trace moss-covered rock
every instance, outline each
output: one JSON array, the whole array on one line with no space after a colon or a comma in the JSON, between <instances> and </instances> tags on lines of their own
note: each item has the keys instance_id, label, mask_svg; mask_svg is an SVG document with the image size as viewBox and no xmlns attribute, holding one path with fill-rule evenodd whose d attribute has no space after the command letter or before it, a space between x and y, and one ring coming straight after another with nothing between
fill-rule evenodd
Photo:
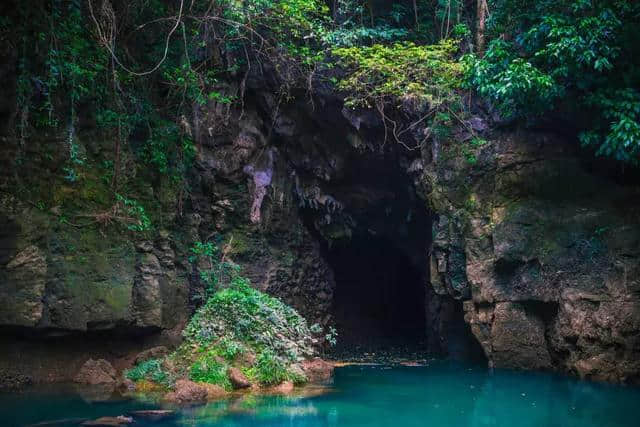
<instances>
[{"instance_id":1,"label":"moss-covered rock","mask_svg":"<svg viewBox=\"0 0 640 427\"><path fill-rule=\"evenodd\" d=\"M252 384L260 386L274 386L286 381L304 383L307 379L299 364L313 357L315 340L305 320L293 309L277 299L250 287L246 279L236 277L228 288L217 291L195 314L183 332L184 342L176 351L162 359L156 359L143 362L126 372L127 377L135 381L151 381L173 387L177 380L183 378L199 383L214 384L226 390L248 388Z\"/></svg>"}]
</instances>

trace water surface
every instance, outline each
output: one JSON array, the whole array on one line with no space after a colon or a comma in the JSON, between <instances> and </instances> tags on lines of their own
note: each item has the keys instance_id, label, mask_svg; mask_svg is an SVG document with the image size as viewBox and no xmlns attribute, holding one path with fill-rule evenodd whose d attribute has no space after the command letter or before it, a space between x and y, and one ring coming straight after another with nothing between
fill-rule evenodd
<instances>
[{"instance_id":1,"label":"water surface","mask_svg":"<svg viewBox=\"0 0 640 427\"><path fill-rule=\"evenodd\" d=\"M311 397L251 396L181 410L176 418L170 421L152 423L136 422L137 426L273 426L394 426L418 426L441 427L467 426L572 427L639 426L640 388L597 384L549 374L500 371L489 373L486 369L439 361L424 367L373 367L353 366L337 369L334 382L327 394ZM0 426L23 426L39 422L72 417L87 418L121 415L133 410L158 408L150 404L123 400L95 403L69 391L51 390L35 390L18 394L0 394Z\"/></svg>"}]
</instances>

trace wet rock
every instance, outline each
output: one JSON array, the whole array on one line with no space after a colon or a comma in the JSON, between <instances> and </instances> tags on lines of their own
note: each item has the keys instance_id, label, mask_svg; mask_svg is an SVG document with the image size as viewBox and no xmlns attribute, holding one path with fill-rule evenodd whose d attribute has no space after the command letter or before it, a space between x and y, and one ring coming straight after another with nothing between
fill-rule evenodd
<instances>
[{"instance_id":1,"label":"wet rock","mask_svg":"<svg viewBox=\"0 0 640 427\"><path fill-rule=\"evenodd\" d=\"M169 410L141 410L137 411L133 411L128 414L135 418L140 418L152 421L156 421L167 420L175 417L176 415L175 411Z\"/></svg>"},{"instance_id":2,"label":"wet rock","mask_svg":"<svg viewBox=\"0 0 640 427\"><path fill-rule=\"evenodd\" d=\"M246 351L241 354L238 361L242 366L250 367L254 365L256 360L256 354L250 351Z\"/></svg>"},{"instance_id":3,"label":"wet rock","mask_svg":"<svg viewBox=\"0 0 640 427\"><path fill-rule=\"evenodd\" d=\"M316 358L312 360L307 360L301 363L302 370L303 370L307 379L311 382L324 382L330 380L333 374L334 366L330 363L319 358Z\"/></svg>"},{"instance_id":4,"label":"wet rock","mask_svg":"<svg viewBox=\"0 0 640 427\"><path fill-rule=\"evenodd\" d=\"M208 394L206 389L197 383L185 379L176 381L175 386L175 390L165 395L164 399L169 402L181 405L203 403L207 401Z\"/></svg>"},{"instance_id":5,"label":"wet rock","mask_svg":"<svg viewBox=\"0 0 640 427\"><path fill-rule=\"evenodd\" d=\"M498 366L507 368L526 369L547 369L551 367L551 359L545 337L545 327L542 319L527 311L521 304L513 303L498 303L495 308L491 331L492 341L492 360Z\"/></svg>"},{"instance_id":6,"label":"wet rock","mask_svg":"<svg viewBox=\"0 0 640 427\"><path fill-rule=\"evenodd\" d=\"M198 383L198 385L202 387L206 390L207 394L207 400L210 401L218 400L226 397L230 394L222 387L217 385L206 383Z\"/></svg>"},{"instance_id":7,"label":"wet rock","mask_svg":"<svg viewBox=\"0 0 640 427\"><path fill-rule=\"evenodd\" d=\"M135 423L132 417L120 416L115 417L102 417L94 420L86 421L81 424L83 426L95 426L114 427L128 425Z\"/></svg>"},{"instance_id":8,"label":"wet rock","mask_svg":"<svg viewBox=\"0 0 640 427\"><path fill-rule=\"evenodd\" d=\"M19 389L23 387L27 386L33 383L33 379L29 375L25 375L25 374L0 371L0 390L12 390Z\"/></svg>"},{"instance_id":9,"label":"wet rock","mask_svg":"<svg viewBox=\"0 0 640 427\"><path fill-rule=\"evenodd\" d=\"M93 360L95 359L88 359L83 365L80 370L74 378L74 382L84 384L96 385L103 384L115 384L117 380L116 377L116 372L112 365L107 361L103 359Z\"/></svg>"},{"instance_id":10,"label":"wet rock","mask_svg":"<svg viewBox=\"0 0 640 427\"><path fill-rule=\"evenodd\" d=\"M105 402L110 400L113 398L116 387L115 383L109 383L105 384L74 384L74 391L85 401L90 403L99 402Z\"/></svg>"},{"instance_id":11,"label":"wet rock","mask_svg":"<svg viewBox=\"0 0 640 427\"><path fill-rule=\"evenodd\" d=\"M243 389L251 387L251 383L246 377L239 369L234 367L230 367L227 372L227 375L234 389Z\"/></svg>"}]
</instances>

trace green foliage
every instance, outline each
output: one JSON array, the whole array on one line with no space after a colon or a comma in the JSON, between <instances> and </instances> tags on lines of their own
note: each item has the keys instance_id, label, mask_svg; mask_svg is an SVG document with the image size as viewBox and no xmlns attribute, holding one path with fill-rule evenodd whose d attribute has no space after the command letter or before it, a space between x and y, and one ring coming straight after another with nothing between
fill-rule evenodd
<instances>
[{"instance_id":1,"label":"green foliage","mask_svg":"<svg viewBox=\"0 0 640 427\"><path fill-rule=\"evenodd\" d=\"M219 360L215 352L205 350L191 366L189 374L191 380L198 382L204 382L221 386L227 390L231 390L231 385L227 375L228 366Z\"/></svg>"},{"instance_id":2,"label":"green foliage","mask_svg":"<svg viewBox=\"0 0 640 427\"><path fill-rule=\"evenodd\" d=\"M250 287L247 279L240 277L233 281L230 287L217 291L195 315L185 330L184 335L188 340L200 343L209 343L216 342L224 337L241 342L251 342L263 347L277 347L282 344L273 335L279 331L281 334L292 335L300 339L303 352L308 350L304 345L309 333L306 323L302 317L294 310L280 301ZM293 361L302 354L289 355L283 350L280 355L291 357ZM212 322L216 324L218 328L211 328ZM225 331L222 336L219 331Z\"/></svg>"},{"instance_id":3,"label":"green foliage","mask_svg":"<svg viewBox=\"0 0 640 427\"><path fill-rule=\"evenodd\" d=\"M249 377L253 378L262 384L267 385L275 385L290 379L290 375L285 364L276 354L269 350L265 350L260 353L256 359L255 365L247 371Z\"/></svg>"},{"instance_id":4,"label":"green foliage","mask_svg":"<svg viewBox=\"0 0 640 427\"><path fill-rule=\"evenodd\" d=\"M128 216L126 222L128 223L127 228L132 231L142 232L150 230L152 227L151 221L142 205L136 199L130 199L119 194L116 194L116 200L121 203L127 216Z\"/></svg>"},{"instance_id":5,"label":"green foliage","mask_svg":"<svg viewBox=\"0 0 640 427\"><path fill-rule=\"evenodd\" d=\"M214 348L215 354L229 361L233 361L243 350L243 346L239 343L224 336L216 345Z\"/></svg>"},{"instance_id":6,"label":"green foliage","mask_svg":"<svg viewBox=\"0 0 640 427\"><path fill-rule=\"evenodd\" d=\"M597 147L596 154L609 156L619 160L637 164L640 158L640 94L637 90L626 88L613 92L599 91L585 97L585 104L598 109L602 115L602 120L597 121L592 129L581 133L580 138L583 145Z\"/></svg>"},{"instance_id":7,"label":"green foliage","mask_svg":"<svg viewBox=\"0 0 640 427\"><path fill-rule=\"evenodd\" d=\"M479 94L492 100L504 115L509 116L539 114L547 110L561 94L561 89L550 76L541 71L525 59L516 57L508 43L501 40L494 40L490 44L483 58L479 60L470 55L465 57L463 61L467 67L467 77L470 85L476 88Z\"/></svg>"},{"instance_id":8,"label":"green foliage","mask_svg":"<svg viewBox=\"0 0 640 427\"><path fill-rule=\"evenodd\" d=\"M327 45L337 47L350 47L375 43L391 42L401 40L410 35L406 29L393 27L384 24L374 27L357 26L349 28L341 27L331 31L326 32L323 36L323 42Z\"/></svg>"},{"instance_id":9,"label":"green foliage","mask_svg":"<svg viewBox=\"0 0 640 427\"><path fill-rule=\"evenodd\" d=\"M456 98L454 92L461 83L461 65L452 58L457 50L457 41L449 39L434 45L417 45L411 42L395 44L388 46L378 44L368 47L337 48L332 51L339 59L341 64L349 69L349 74L339 82L338 87L348 92L345 105L353 107L360 106L369 108L395 99L412 98L428 104L431 109Z\"/></svg>"},{"instance_id":10,"label":"green foliage","mask_svg":"<svg viewBox=\"0 0 640 427\"><path fill-rule=\"evenodd\" d=\"M240 276L239 266L221 254L220 248L211 242L195 242L190 250L191 254L189 258L190 263L198 263L203 261L209 268L204 268L199 271L199 277L205 285L206 297L210 296L221 287L233 284L243 283L246 279Z\"/></svg>"},{"instance_id":11,"label":"green foliage","mask_svg":"<svg viewBox=\"0 0 640 427\"><path fill-rule=\"evenodd\" d=\"M202 381L220 385L226 388L230 387L226 374L228 367L236 365L242 354L249 352L258 355L253 366L241 366L251 379L265 385L273 385L287 379L298 382L304 380L291 371L290 365L313 354L311 333L305 321L295 310L278 300L250 287L248 280L238 274L228 287L219 290L209 297L207 303L198 310L183 332L186 341L176 354L182 354L182 360L187 360L189 364L189 376L195 381ZM214 245L200 244L191 249L195 256L217 253Z\"/></svg>"},{"instance_id":12,"label":"green foliage","mask_svg":"<svg viewBox=\"0 0 640 427\"><path fill-rule=\"evenodd\" d=\"M512 117L528 117L542 114L557 107L565 100L575 105L576 114L588 116L578 120L584 124L580 138L582 144L596 148L597 154L636 164L640 161L640 96L636 83L640 77L637 64L638 50L636 21L640 13L640 3L620 0L540 1L533 4L519 0L496 0L492 6L494 13L489 21L488 29L495 37L483 58L466 57L468 82L482 95L490 99L504 115ZM511 35L508 42L500 35L506 32Z\"/></svg>"},{"instance_id":13,"label":"green foliage","mask_svg":"<svg viewBox=\"0 0 640 427\"><path fill-rule=\"evenodd\" d=\"M157 359L151 359L140 363L131 369L125 371L125 377L135 382L143 380L152 381L161 385L170 386L173 382L169 374L163 369L161 360Z\"/></svg>"},{"instance_id":14,"label":"green foliage","mask_svg":"<svg viewBox=\"0 0 640 427\"><path fill-rule=\"evenodd\" d=\"M329 332L325 335L325 339L329 344L329 345L333 347L337 344L337 340L338 334L336 329L332 326L329 328Z\"/></svg>"}]
</instances>

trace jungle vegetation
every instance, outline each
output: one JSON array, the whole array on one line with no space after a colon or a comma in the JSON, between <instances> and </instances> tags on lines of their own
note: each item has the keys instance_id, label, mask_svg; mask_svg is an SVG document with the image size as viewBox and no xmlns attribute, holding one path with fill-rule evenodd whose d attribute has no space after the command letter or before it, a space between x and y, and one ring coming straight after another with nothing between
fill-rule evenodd
<instances>
[{"instance_id":1,"label":"jungle vegetation","mask_svg":"<svg viewBox=\"0 0 640 427\"><path fill-rule=\"evenodd\" d=\"M638 164L640 151L639 37L636 27L640 19L640 3L621 0L395 0L38 0L27 3L8 1L0 5L0 52L15 79L3 85L16 102L5 131L24 144L36 134L59 137L66 160L60 174L71 184L81 180L87 157L78 143L78 128L91 127L97 136L113 143L98 166L118 208L113 217L147 217L140 205L126 194L136 171L143 171L149 179L165 179L181 195L189 190L185 177L196 153L195 134L200 111L213 105L242 108L250 74L268 72L276 76L280 103L303 91L311 95L319 84L332 85L343 94L347 107L377 109L386 125L393 123L400 105L416 105L434 133L426 135L423 145L469 113L470 97L477 96L501 118L529 123L559 114L576 127L576 140L599 156L606 156L624 164ZM151 228L149 219L129 222L128 229ZM226 81L235 81L239 89L233 94L224 89ZM394 128L388 132L400 143L403 130Z\"/></svg>"}]
</instances>

